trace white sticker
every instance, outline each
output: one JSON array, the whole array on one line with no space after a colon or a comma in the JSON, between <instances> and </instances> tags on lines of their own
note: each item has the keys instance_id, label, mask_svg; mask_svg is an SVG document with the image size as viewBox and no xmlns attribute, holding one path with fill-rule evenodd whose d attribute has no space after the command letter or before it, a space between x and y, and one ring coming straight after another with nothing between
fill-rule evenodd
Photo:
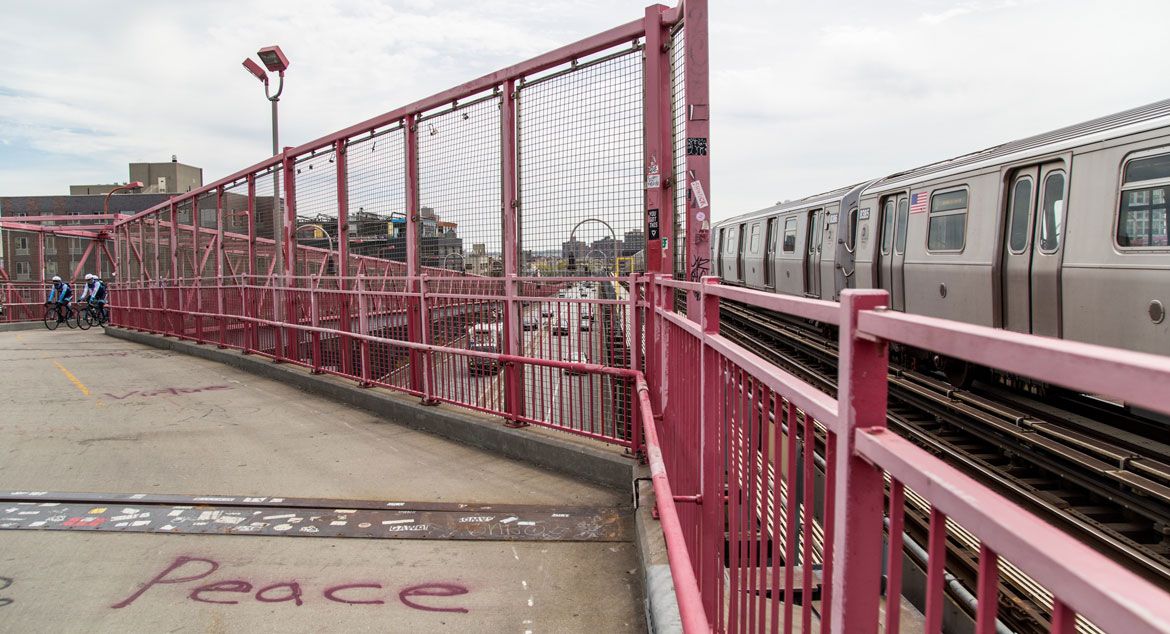
<instances>
[{"instance_id":1,"label":"white sticker","mask_svg":"<svg viewBox=\"0 0 1170 634\"><path fill-rule=\"evenodd\" d=\"M700 221L700 222L705 220L707 215L703 212L697 212L695 215L696 220Z\"/></svg>"},{"instance_id":2,"label":"white sticker","mask_svg":"<svg viewBox=\"0 0 1170 634\"><path fill-rule=\"evenodd\" d=\"M696 180L691 183L692 190L695 197L696 206L701 209L708 207L708 202L702 185L700 181Z\"/></svg>"},{"instance_id":3,"label":"white sticker","mask_svg":"<svg viewBox=\"0 0 1170 634\"><path fill-rule=\"evenodd\" d=\"M652 174L647 178L646 183L646 189L655 189L661 187L661 176L658 174Z\"/></svg>"}]
</instances>

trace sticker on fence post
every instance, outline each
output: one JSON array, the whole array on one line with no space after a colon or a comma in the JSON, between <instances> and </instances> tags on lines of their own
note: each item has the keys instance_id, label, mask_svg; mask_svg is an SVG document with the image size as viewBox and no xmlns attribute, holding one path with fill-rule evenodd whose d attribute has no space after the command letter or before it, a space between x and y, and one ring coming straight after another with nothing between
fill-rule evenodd
<instances>
[{"instance_id":1,"label":"sticker on fence post","mask_svg":"<svg viewBox=\"0 0 1170 634\"><path fill-rule=\"evenodd\" d=\"M700 181L696 180L691 182L691 186L695 199L696 206L701 209L706 208L709 204L705 194L704 190Z\"/></svg>"},{"instance_id":2,"label":"sticker on fence post","mask_svg":"<svg viewBox=\"0 0 1170 634\"><path fill-rule=\"evenodd\" d=\"M659 209L649 209L647 213L648 215L647 221L648 235L648 239L652 240L656 240L660 238Z\"/></svg>"}]
</instances>

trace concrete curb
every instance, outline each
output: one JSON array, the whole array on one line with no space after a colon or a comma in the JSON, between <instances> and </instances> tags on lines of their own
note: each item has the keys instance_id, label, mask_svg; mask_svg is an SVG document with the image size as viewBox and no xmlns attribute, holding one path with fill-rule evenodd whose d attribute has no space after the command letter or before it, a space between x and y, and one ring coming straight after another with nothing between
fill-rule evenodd
<instances>
[{"instance_id":1,"label":"concrete curb","mask_svg":"<svg viewBox=\"0 0 1170 634\"><path fill-rule=\"evenodd\" d=\"M635 539L642 572L643 592L648 630L656 634L681 634L682 630L680 614L667 554L665 539L658 521L651 516L656 498L649 477L649 468L639 467L638 478L634 483L638 504L635 513Z\"/></svg>"},{"instance_id":2,"label":"concrete curb","mask_svg":"<svg viewBox=\"0 0 1170 634\"><path fill-rule=\"evenodd\" d=\"M380 389L359 388L353 381L330 375L312 375L307 369L291 364L277 364L267 359L238 352L120 328L105 328L106 335L121 339L219 362L262 377L272 379L308 392L376 413L391 422L494 452L504 456L620 490L627 490L633 478L635 461L623 456L567 441L504 426L495 417L477 416L460 411L454 406L424 406L412 397Z\"/></svg>"},{"instance_id":3,"label":"concrete curb","mask_svg":"<svg viewBox=\"0 0 1170 634\"><path fill-rule=\"evenodd\" d=\"M26 322L14 322L0 323L0 333L33 330L38 329L44 329L45 327L42 321L28 321Z\"/></svg>"}]
</instances>

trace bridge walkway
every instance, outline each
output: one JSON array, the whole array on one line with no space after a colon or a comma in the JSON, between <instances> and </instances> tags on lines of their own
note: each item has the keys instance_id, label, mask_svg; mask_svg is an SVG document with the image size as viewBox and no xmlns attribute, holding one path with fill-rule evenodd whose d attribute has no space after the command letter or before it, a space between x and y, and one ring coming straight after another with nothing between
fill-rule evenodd
<instances>
[{"instance_id":1,"label":"bridge walkway","mask_svg":"<svg viewBox=\"0 0 1170 634\"><path fill-rule=\"evenodd\" d=\"M0 539L0 629L49 632L84 625L89 631L373 630L543 632L642 631L641 594L624 495L390 423L366 411L340 405L221 364L102 336L101 331L33 331L0 333L0 357L8 383L0 395Z\"/></svg>"}]
</instances>

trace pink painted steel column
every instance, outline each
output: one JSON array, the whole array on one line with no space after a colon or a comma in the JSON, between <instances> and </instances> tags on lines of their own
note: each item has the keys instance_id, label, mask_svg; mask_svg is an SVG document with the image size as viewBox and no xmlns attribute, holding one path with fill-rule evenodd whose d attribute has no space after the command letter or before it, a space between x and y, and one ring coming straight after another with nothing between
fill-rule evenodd
<instances>
[{"instance_id":1,"label":"pink painted steel column","mask_svg":"<svg viewBox=\"0 0 1170 634\"><path fill-rule=\"evenodd\" d=\"M406 268L409 279L407 288L412 294L407 299L406 313L407 317L408 339L413 342L420 341L423 328L429 328L430 324L422 324L417 298L413 294L418 292L417 280L420 273L420 256L419 243L421 235L421 220L419 204L419 160L416 115L412 114L405 117L405 189L407 209ZM418 392L423 392L422 356L417 349L409 349L410 379L410 388Z\"/></svg>"},{"instance_id":2,"label":"pink painted steel column","mask_svg":"<svg viewBox=\"0 0 1170 634\"><path fill-rule=\"evenodd\" d=\"M835 525L830 631L863 634L875 634L877 630L880 580L882 574L884 483L882 471L855 453L855 434L857 429L885 427L887 403L887 343L858 337L857 332L858 312L888 305L887 291L849 289L842 293L839 332L838 413L833 430L837 433L838 449L836 469Z\"/></svg>"},{"instance_id":3,"label":"pink painted steel column","mask_svg":"<svg viewBox=\"0 0 1170 634\"><path fill-rule=\"evenodd\" d=\"M522 338L519 303L515 298L521 293L517 276L519 269L519 217L517 146L516 132L518 96L514 80L510 79L505 82L501 99L501 151L503 238L503 267L506 297L504 317L504 329L503 354L520 355ZM523 384L524 367L508 361L504 366L505 410L510 420L515 422L524 415Z\"/></svg>"},{"instance_id":4,"label":"pink painted steel column","mask_svg":"<svg viewBox=\"0 0 1170 634\"><path fill-rule=\"evenodd\" d=\"M700 556L697 560L696 572L699 576L706 611L709 617L720 614L719 588L723 581L723 566L718 563L717 554L723 552L724 522L729 513L724 502L724 483L721 475L731 466L725 465L722 449L725 420L719 403L726 388L720 376L718 354L707 346L706 338L719 333L719 296L703 293L698 304L702 310L687 313L702 327L703 339L697 347L699 357L687 368L675 368L675 375L683 379L670 385L670 389L686 391L693 382L687 379L687 373L697 371L700 389L698 422L700 426L700 448L699 481L703 499L701 510ZM719 279L707 276L701 280L704 287L717 284ZM733 534L730 538L738 549L741 539Z\"/></svg>"},{"instance_id":5,"label":"pink painted steel column","mask_svg":"<svg viewBox=\"0 0 1170 634\"><path fill-rule=\"evenodd\" d=\"M38 276L41 281L46 281L45 270L45 235L43 231L39 231L37 234L38 246Z\"/></svg>"},{"instance_id":6,"label":"pink painted steel column","mask_svg":"<svg viewBox=\"0 0 1170 634\"><path fill-rule=\"evenodd\" d=\"M224 282L223 278L225 259L225 252L223 222L224 212L223 206L224 186L219 186L216 190L216 233L215 237L216 243L215 280L218 320L217 318L219 335L218 342L220 348L226 348L226 335L227 321L225 315Z\"/></svg>"},{"instance_id":7,"label":"pink painted steel column","mask_svg":"<svg viewBox=\"0 0 1170 634\"><path fill-rule=\"evenodd\" d=\"M178 205L171 202L170 209L170 220L169 235L171 266L170 273L170 281L164 294L164 302L167 309L165 314L167 318L166 325L167 334L181 335L181 328L176 324L181 324L181 319L176 320L176 315L182 308L182 292L178 289L179 267L178 238Z\"/></svg>"},{"instance_id":8,"label":"pink painted steel column","mask_svg":"<svg viewBox=\"0 0 1170 634\"><path fill-rule=\"evenodd\" d=\"M257 300L256 294L253 289L256 284L255 274L256 220L255 216L256 204L256 185L255 174L248 174L246 178L247 186L247 280L241 289L242 313L246 316L254 318L258 317ZM256 351L259 347L258 336L258 323L246 320L245 325L246 338L245 343L245 354Z\"/></svg>"},{"instance_id":9,"label":"pink painted steel column","mask_svg":"<svg viewBox=\"0 0 1170 634\"><path fill-rule=\"evenodd\" d=\"M673 260L670 256L668 236L673 232L673 198L667 189L673 164L671 151L670 80L669 56L666 50L666 28L662 22L666 6L652 5L645 9L644 86L644 168L645 206L646 264L647 272L673 273ZM662 247L663 240L667 240L667 247Z\"/></svg>"},{"instance_id":10,"label":"pink painted steel column","mask_svg":"<svg viewBox=\"0 0 1170 634\"><path fill-rule=\"evenodd\" d=\"M338 235L338 262L339 288L342 292L340 296L339 317L339 328L343 334L352 331L350 304L350 296L344 292L349 289L349 254L348 237L349 233L348 214L348 174L347 155L348 141L343 139L335 142L336 180L336 194L338 209L337 231ZM344 374L352 374L352 352L349 337L340 336L336 338L340 354L340 363Z\"/></svg>"},{"instance_id":11,"label":"pink painted steel column","mask_svg":"<svg viewBox=\"0 0 1170 634\"><path fill-rule=\"evenodd\" d=\"M201 225L200 194L195 194L191 200L192 209L191 218L192 248L191 252L192 262L192 279L190 283L194 288L195 307L187 306L190 311L196 313L193 317L195 325L195 341L200 344L204 343L203 332L203 317L197 313L202 312L202 301L203 293L202 289L203 265L199 243L199 237Z\"/></svg>"},{"instance_id":12,"label":"pink painted steel column","mask_svg":"<svg viewBox=\"0 0 1170 634\"><path fill-rule=\"evenodd\" d=\"M296 202L295 198L296 182L296 168L295 157L289 154L290 147L286 147L282 159L284 194L284 217L282 242L284 271L277 272L277 279L282 281L285 289L295 288L296 262ZM284 337L286 348L285 357L294 361L299 359L299 331L287 327ZM289 324L297 319L294 302L294 294L287 290L283 293L284 320Z\"/></svg>"},{"instance_id":13,"label":"pink painted steel column","mask_svg":"<svg viewBox=\"0 0 1170 634\"><path fill-rule=\"evenodd\" d=\"M709 150L709 101L707 0L688 0L683 4L685 36L685 163L686 175L677 175L676 181L687 186L685 203L686 251L686 279L698 281L709 274L711 253L709 235L711 208L709 203L711 194ZM698 315L701 308L695 293L689 293L687 301L688 315Z\"/></svg>"}]
</instances>

